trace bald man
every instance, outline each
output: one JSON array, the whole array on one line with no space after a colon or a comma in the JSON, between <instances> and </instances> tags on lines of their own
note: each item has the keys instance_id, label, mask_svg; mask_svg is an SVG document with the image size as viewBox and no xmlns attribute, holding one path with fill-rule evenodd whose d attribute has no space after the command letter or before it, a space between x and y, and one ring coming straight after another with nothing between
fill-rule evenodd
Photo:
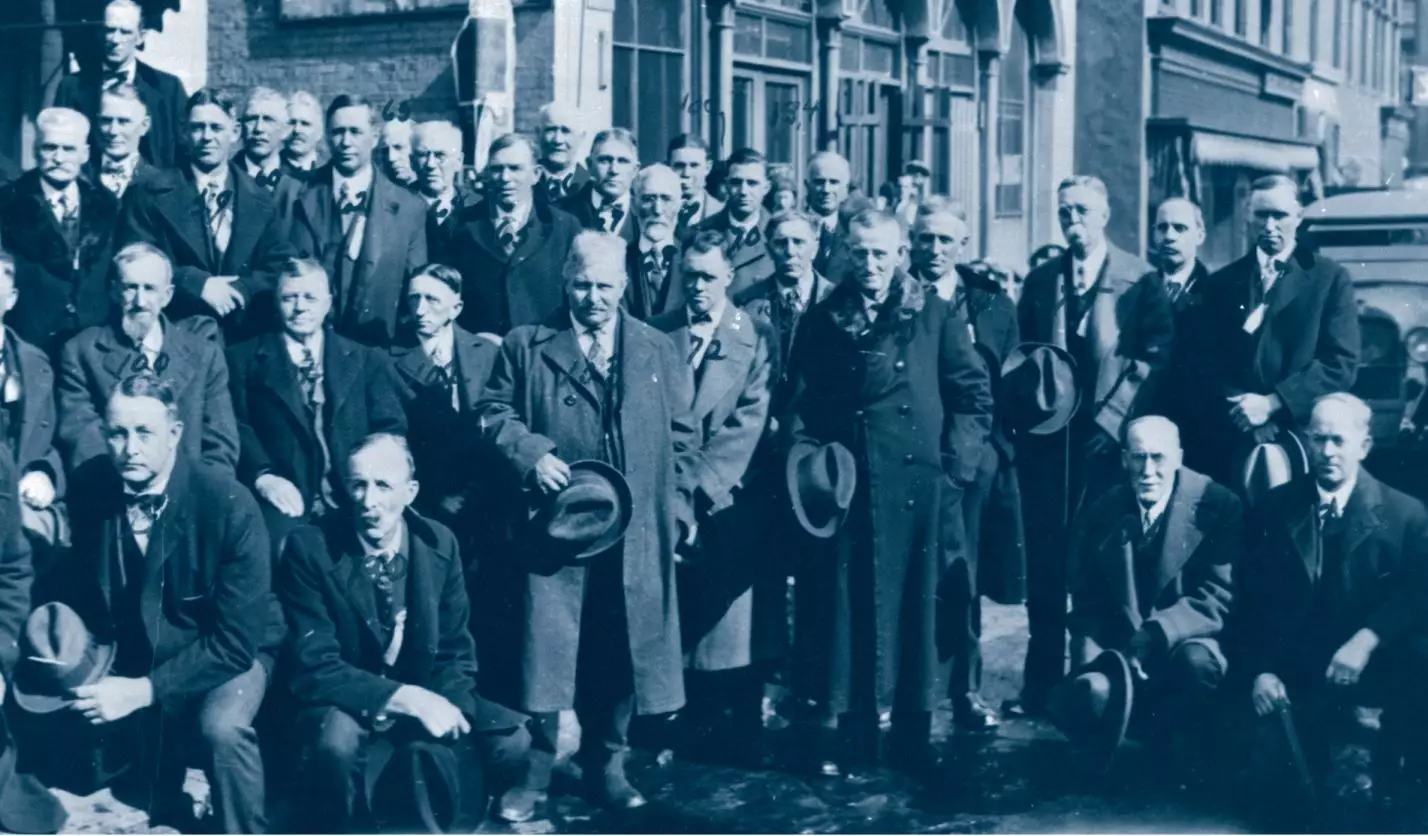
<instances>
[{"instance_id":1,"label":"bald man","mask_svg":"<svg viewBox=\"0 0 1428 836\"><path fill-rule=\"evenodd\" d=\"M1091 504L1073 538L1070 565L1077 568L1071 584L1073 605L1068 621L1073 672L1052 699L1052 716L1059 724L1077 724L1083 714L1094 714L1109 694L1109 681L1104 674L1077 672L1105 650L1124 653L1135 673L1135 730L1149 742L1168 742L1176 729L1197 731L1210 700L1223 679L1227 668L1219 640L1232 604L1231 568L1239 558L1242 532L1242 507L1233 492L1182 466L1178 427L1163 416L1147 416L1126 423L1122 457L1124 479Z\"/></svg>"},{"instance_id":2,"label":"bald man","mask_svg":"<svg viewBox=\"0 0 1428 836\"><path fill-rule=\"evenodd\" d=\"M579 158L584 136L579 115L574 107L560 102L551 102L540 109L537 131L538 153L538 180L535 193L537 199L551 206L559 206L572 195L584 189L590 180L589 171Z\"/></svg>"},{"instance_id":3,"label":"bald man","mask_svg":"<svg viewBox=\"0 0 1428 836\"><path fill-rule=\"evenodd\" d=\"M839 210L848 196L851 179L851 168L847 160L836 152L825 151L815 154L809 165L806 181L808 210L819 219L819 246L813 267L822 275L830 276L829 270L834 256L838 251L840 242ZM831 276L837 282L841 276Z\"/></svg>"},{"instance_id":4,"label":"bald man","mask_svg":"<svg viewBox=\"0 0 1428 836\"><path fill-rule=\"evenodd\" d=\"M143 41L142 10L134 0L111 0L104 9L102 46L95 54L80 54L80 72L66 76L60 83L55 95L55 106L74 109L93 119L97 118L102 92L116 85L129 84L136 88L147 109L151 124L150 129L140 142L140 155L159 168L171 168L178 165L183 125L186 121L186 93L182 83L177 77L138 60L137 55Z\"/></svg>"},{"instance_id":5,"label":"bald man","mask_svg":"<svg viewBox=\"0 0 1428 836\"><path fill-rule=\"evenodd\" d=\"M427 224L428 257L437 263L444 263L446 249L457 224L459 211L478 198L461 187L460 177L464 164L463 137L459 128L446 120L417 123L413 130L411 156L416 178L413 187L428 205Z\"/></svg>"},{"instance_id":6,"label":"bald man","mask_svg":"<svg viewBox=\"0 0 1428 836\"><path fill-rule=\"evenodd\" d=\"M1272 491L1254 511L1236 577L1242 591L1230 658L1236 670L1236 704L1266 718L1284 708L1291 709L1315 780L1327 774L1329 730L1347 706L1381 705L1381 745L1375 749L1375 794L1398 776L1392 744L1410 739L1421 753L1424 729L1421 686L1428 674L1428 513L1419 501L1379 482L1361 466L1372 445L1369 406L1350 394L1334 393L1315 400L1305 432L1312 461L1312 479L1296 481Z\"/></svg>"},{"instance_id":7,"label":"bald man","mask_svg":"<svg viewBox=\"0 0 1428 836\"><path fill-rule=\"evenodd\" d=\"M635 217L638 228L637 243L627 249L627 266L629 281L626 293L626 306L632 315L642 320L683 308L684 300L681 272L682 261L679 257L679 218L682 202L682 180L674 169L660 163L642 169L636 176L632 186Z\"/></svg>"}]
</instances>

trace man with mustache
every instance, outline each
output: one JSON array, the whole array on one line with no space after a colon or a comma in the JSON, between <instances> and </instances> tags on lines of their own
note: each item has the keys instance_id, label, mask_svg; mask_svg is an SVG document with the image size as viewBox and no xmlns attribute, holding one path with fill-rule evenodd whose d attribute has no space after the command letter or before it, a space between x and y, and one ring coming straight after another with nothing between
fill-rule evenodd
<instances>
[{"instance_id":1,"label":"man with mustache","mask_svg":"<svg viewBox=\"0 0 1428 836\"><path fill-rule=\"evenodd\" d=\"M629 248L627 262L629 281L625 303L627 309L636 318L647 321L655 316L683 307L683 284L681 280L677 218L679 210L681 189L679 176L667 166L656 164L643 168L635 177L633 187L638 235L638 244Z\"/></svg>"},{"instance_id":2,"label":"man with mustache","mask_svg":"<svg viewBox=\"0 0 1428 836\"><path fill-rule=\"evenodd\" d=\"M293 93L288 99L287 114L288 133L281 152L284 162L298 179L304 181L310 179L320 167L319 151L324 137L324 117L321 102L312 94L302 89Z\"/></svg>"},{"instance_id":3,"label":"man with mustache","mask_svg":"<svg viewBox=\"0 0 1428 836\"><path fill-rule=\"evenodd\" d=\"M143 158L139 151L142 139L150 129L150 121L146 106L134 86L126 84L119 84L104 91L101 95L96 125L100 141L98 162L92 160L87 168L88 180L102 186L120 202L131 186L148 184L158 178L161 170Z\"/></svg>"},{"instance_id":4,"label":"man with mustache","mask_svg":"<svg viewBox=\"0 0 1428 836\"><path fill-rule=\"evenodd\" d=\"M710 171L711 163L708 145L703 138L696 134L680 134L671 140L667 152L668 165L679 175L682 201L679 208L676 234L680 241L685 241L692 235L692 231L706 218L716 214L724 208L724 203L709 192L706 183Z\"/></svg>"},{"instance_id":5,"label":"man with mustache","mask_svg":"<svg viewBox=\"0 0 1428 836\"><path fill-rule=\"evenodd\" d=\"M291 253L274 197L241 170L232 153L239 140L233 101L223 94L203 89L190 98L186 132L186 167L134 191L124 207L122 237L126 242L143 241L165 252L174 268L175 296L166 313L176 321L199 315L217 319L226 340L231 343L267 329L272 316L272 276Z\"/></svg>"},{"instance_id":6,"label":"man with mustache","mask_svg":"<svg viewBox=\"0 0 1428 836\"><path fill-rule=\"evenodd\" d=\"M514 689L502 701L534 715L531 749L523 778L498 801L498 816L512 823L531 819L548 795L561 711L575 708L583 731L577 756L591 802L620 811L646 804L626 775L631 717L677 711L684 703L679 623L675 602L674 553L677 542L695 533L688 489L675 463L690 451L693 435L688 416L693 386L689 365L664 334L620 311L627 280L624 241L608 233L585 231L575 238L564 272L568 306L543 324L518 326L507 336L478 409L482 434L534 494L557 494L572 482L572 463L592 459L622 472L630 490L630 520L623 539L585 560L550 563L530 527L522 527L513 548L518 567L503 593L513 621L516 670L496 671L497 679Z\"/></svg>"},{"instance_id":7,"label":"man with mustache","mask_svg":"<svg viewBox=\"0 0 1428 836\"><path fill-rule=\"evenodd\" d=\"M559 102L550 102L540 109L536 136L538 143L538 179L535 189L536 199L552 206L562 206L568 198L584 189L590 180L590 172L577 158L583 138L579 115L573 107Z\"/></svg>"},{"instance_id":8,"label":"man with mustache","mask_svg":"<svg viewBox=\"0 0 1428 836\"><path fill-rule=\"evenodd\" d=\"M181 82L177 77L138 60L136 56L143 43L142 9L134 0L111 0L103 7L103 44L101 53L82 65L79 73L68 75L61 82L55 93L55 106L76 110L93 120L97 117L103 91L121 84L133 85L144 103L151 122L150 129L140 142L140 154L158 168L173 168L178 164L187 95Z\"/></svg>"},{"instance_id":9,"label":"man with mustache","mask_svg":"<svg viewBox=\"0 0 1428 836\"><path fill-rule=\"evenodd\" d=\"M174 269L166 254L149 244L137 241L122 248L113 259L116 322L90 327L66 343L60 353L60 370L57 394L59 447L71 472L106 453L102 414L110 393L121 377L147 371L168 382L173 391L178 417L188 429L181 438L184 455L231 474L238 462L238 430L228 389L228 371L221 351L214 340L172 323L163 313L175 294Z\"/></svg>"},{"instance_id":10,"label":"man with mustache","mask_svg":"<svg viewBox=\"0 0 1428 836\"><path fill-rule=\"evenodd\" d=\"M351 453L365 436L375 432L406 433L406 419L387 356L342 336L329 326L332 298L328 277L321 265L309 259L291 259L279 269L274 287L281 328L230 349L227 356L231 377L232 400L242 442L237 475L257 496L275 546L294 527L339 509L344 498L345 467Z\"/></svg>"},{"instance_id":11,"label":"man with mustache","mask_svg":"<svg viewBox=\"0 0 1428 836\"><path fill-rule=\"evenodd\" d=\"M1303 213L1297 183L1281 175L1269 175L1251 184L1250 210L1256 245L1251 253L1211 275L1204 283L1202 311L1184 342L1186 352L1199 352L1198 372L1191 375L1187 386L1195 408L1192 423L1198 431L1187 451L1213 477L1235 485L1242 481L1237 473L1251 448L1304 422L1315 399L1330 392L1351 390L1357 374L1361 338L1352 278L1345 268L1296 240Z\"/></svg>"},{"instance_id":12,"label":"man with mustache","mask_svg":"<svg viewBox=\"0 0 1428 836\"><path fill-rule=\"evenodd\" d=\"M738 149L729 157L725 184L728 190L728 200L723 210L701 222L699 231L715 231L725 235L727 255L736 273L730 293L736 296L752 285L770 276L774 270L763 237L768 215L763 206L763 200L769 189L767 163L763 155L752 149Z\"/></svg>"},{"instance_id":13,"label":"man with mustache","mask_svg":"<svg viewBox=\"0 0 1428 836\"><path fill-rule=\"evenodd\" d=\"M327 133L332 160L312 177L293 204L289 226L290 241L297 253L306 253L323 265L333 282L333 327L338 333L368 345L385 349L392 344L406 281L427 262L426 205L420 197L392 181L372 164L381 116L371 103L359 96L338 95L327 109Z\"/></svg>"},{"instance_id":14,"label":"man with mustache","mask_svg":"<svg viewBox=\"0 0 1428 836\"><path fill-rule=\"evenodd\" d=\"M482 173L485 183L483 200L462 210L443 255L463 276L463 310L458 322L466 331L503 336L514 327L544 322L565 304L560 271L574 237L580 230L580 221L555 206L534 198L537 177L536 150L529 138L513 133L498 137L491 145L487 164Z\"/></svg>"},{"instance_id":15,"label":"man with mustache","mask_svg":"<svg viewBox=\"0 0 1428 836\"><path fill-rule=\"evenodd\" d=\"M1173 331L1173 311L1162 284L1140 282L1150 265L1110 243L1105 231L1110 212L1105 185L1096 177L1076 176L1063 181L1058 188L1058 217L1069 248L1062 258L1042 265L1028 275L1018 305L1019 332L1023 341L1052 344L1065 349L1075 361L1079 406L1068 429L1045 436L1024 435L1018 443L1024 518L1034 523L1026 527L1029 642L1021 697L1004 709L1014 715L1041 713L1049 691L1065 674L1067 570L1066 542L1079 512L1120 478L1121 431L1124 421L1145 412L1149 405L1141 386L1150 374L1167 363Z\"/></svg>"},{"instance_id":16,"label":"man with mustache","mask_svg":"<svg viewBox=\"0 0 1428 836\"><path fill-rule=\"evenodd\" d=\"M21 296L10 320L22 338L54 356L62 344L81 330L106 321L111 305L108 276L118 228L119 203L109 191L80 176L89 157L90 122L77 111L50 107L36 116L35 167L0 192L0 238L16 261L16 281Z\"/></svg>"}]
</instances>

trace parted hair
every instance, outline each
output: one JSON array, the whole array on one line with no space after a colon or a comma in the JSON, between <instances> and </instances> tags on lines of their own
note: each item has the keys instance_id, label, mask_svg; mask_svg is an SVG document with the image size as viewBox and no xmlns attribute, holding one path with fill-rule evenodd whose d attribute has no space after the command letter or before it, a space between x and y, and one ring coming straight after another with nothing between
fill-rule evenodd
<instances>
[{"instance_id":1,"label":"parted hair","mask_svg":"<svg viewBox=\"0 0 1428 836\"><path fill-rule=\"evenodd\" d=\"M709 147L706 141L699 134L686 133L675 136L667 145L667 157L672 156L675 151L688 148L698 149L704 151L707 159L709 155Z\"/></svg>"},{"instance_id":2,"label":"parted hair","mask_svg":"<svg viewBox=\"0 0 1428 836\"><path fill-rule=\"evenodd\" d=\"M210 105L218 107L230 118L236 118L237 107L233 98L227 94L211 88L202 88L188 98L185 109L185 113L191 114L193 110L201 106Z\"/></svg>"},{"instance_id":3,"label":"parted hair","mask_svg":"<svg viewBox=\"0 0 1428 836\"><path fill-rule=\"evenodd\" d=\"M349 462L368 449L382 445L393 445L403 454L407 467L407 479L414 478L416 471L415 463L407 439L401 435L383 432L379 432L368 435L355 447L349 457Z\"/></svg>"},{"instance_id":4,"label":"parted hair","mask_svg":"<svg viewBox=\"0 0 1428 836\"><path fill-rule=\"evenodd\" d=\"M413 276L413 280L418 277L429 277L446 286L459 296L462 292L463 279L460 271L455 268L440 263L430 263L420 268Z\"/></svg>"},{"instance_id":5,"label":"parted hair","mask_svg":"<svg viewBox=\"0 0 1428 836\"><path fill-rule=\"evenodd\" d=\"M329 122L338 110L357 107L365 107L369 111L371 124L376 125L381 122L381 110L367 98L358 94L350 94L344 93L336 96L327 107L324 118Z\"/></svg>"},{"instance_id":6,"label":"parted hair","mask_svg":"<svg viewBox=\"0 0 1428 836\"><path fill-rule=\"evenodd\" d=\"M147 105L143 100L135 86L127 81L102 90L101 97L109 97L135 103L147 110Z\"/></svg>"},{"instance_id":7,"label":"parted hair","mask_svg":"<svg viewBox=\"0 0 1428 836\"><path fill-rule=\"evenodd\" d=\"M611 141L616 141L626 145L632 151L638 153L638 144L634 136L628 129L621 127L613 127L602 130L595 134L590 147L592 155L595 149L604 143Z\"/></svg>"},{"instance_id":8,"label":"parted hair","mask_svg":"<svg viewBox=\"0 0 1428 836\"><path fill-rule=\"evenodd\" d=\"M811 233L818 234L819 228L818 222L813 219L808 213L799 209L793 208L783 210L773 214L765 225L764 232L766 240L771 240L778 229L787 223L797 221L807 225Z\"/></svg>"},{"instance_id":9,"label":"parted hair","mask_svg":"<svg viewBox=\"0 0 1428 836\"><path fill-rule=\"evenodd\" d=\"M171 260L164 251L146 242L137 241L124 246L112 257L116 278L122 274L123 269L137 262L148 259L154 259L163 264L168 279L171 283L173 279L173 268Z\"/></svg>"},{"instance_id":10,"label":"parted hair","mask_svg":"<svg viewBox=\"0 0 1428 836\"><path fill-rule=\"evenodd\" d=\"M685 257L692 254L699 254L718 253L727 263L728 259L724 248L726 243L723 233L715 230L703 230L694 235L685 246L683 253Z\"/></svg>"},{"instance_id":11,"label":"parted hair","mask_svg":"<svg viewBox=\"0 0 1428 836\"><path fill-rule=\"evenodd\" d=\"M164 405L168 414L171 419L177 416L177 402L176 393L172 382L149 371L143 371L123 377L116 383L111 391L110 398L118 396L134 398L152 398Z\"/></svg>"},{"instance_id":12,"label":"parted hair","mask_svg":"<svg viewBox=\"0 0 1428 836\"><path fill-rule=\"evenodd\" d=\"M509 132L499 136L491 142L488 151L488 159L497 153L517 145L525 145L530 152L533 161L539 159L539 152L536 142L525 134L517 132Z\"/></svg>"},{"instance_id":13,"label":"parted hair","mask_svg":"<svg viewBox=\"0 0 1428 836\"><path fill-rule=\"evenodd\" d=\"M329 279L327 271L321 263L309 257L294 257L286 260L278 270L275 279L274 286L278 288L285 280L313 275L320 275L325 279Z\"/></svg>"},{"instance_id":14,"label":"parted hair","mask_svg":"<svg viewBox=\"0 0 1428 836\"><path fill-rule=\"evenodd\" d=\"M728 169L738 165L748 165L757 164L763 166L767 175L768 165L766 157L756 149L746 147L737 149L731 154L726 163Z\"/></svg>"}]
</instances>

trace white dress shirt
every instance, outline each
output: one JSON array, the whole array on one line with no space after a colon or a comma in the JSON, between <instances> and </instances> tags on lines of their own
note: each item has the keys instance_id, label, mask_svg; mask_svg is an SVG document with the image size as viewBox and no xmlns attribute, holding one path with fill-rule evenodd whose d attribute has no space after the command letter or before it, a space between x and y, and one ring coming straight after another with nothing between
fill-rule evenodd
<instances>
[{"instance_id":1,"label":"white dress shirt","mask_svg":"<svg viewBox=\"0 0 1428 836\"><path fill-rule=\"evenodd\" d=\"M590 328L576 319L572 313L570 318L576 333L580 350L583 356L589 357L592 342L598 339L603 353L607 360L613 360L615 353L615 337L618 315L614 316L597 331L593 335Z\"/></svg>"},{"instance_id":2,"label":"white dress shirt","mask_svg":"<svg viewBox=\"0 0 1428 836\"><path fill-rule=\"evenodd\" d=\"M434 336L421 340L421 348L433 365L440 367L445 367L452 364L454 356L454 328L449 324Z\"/></svg>"},{"instance_id":3,"label":"white dress shirt","mask_svg":"<svg viewBox=\"0 0 1428 836\"><path fill-rule=\"evenodd\" d=\"M207 220L216 247L220 256L226 252L232 234L233 205L229 182L229 170L227 165L219 165L212 172L204 173L196 169L192 169L195 185L200 195L207 203L209 194L220 195L228 191L230 196L226 204L212 217Z\"/></svg>"},{"instance_id":4,"label":"white dress shirt","mask_svg":"<svg viewBox=\"0 0 1428 836\"><path fill-rule=\"evenodd\" d=\"M366 193L369 198L374 179L374 169L369 165L350 177L345 176L333 169L333 197L340 207L343 203L344 197L354 201L359 194Z\"/></svg>"},{"instance_id":5,"label":"white dress shirt","mask_svg":"<svg viewBox=\"0 0 1428 836\"><path fill-rule=\"evenodd\" d=\"M57 222L63 222L67 211L77 213L80 206L80 195L77 182L71 181L63 190L55 188L47 180L40 178L42 192L52 211Z\"/></svg>"},{"instance_id":6,"label":"white dress shirt","mask_svg":"<svg viewBox=\"0 0 1428 836\"><path fill-rule=\"evenodd\" d=\"M157 360L163 349L164 335L161 320L156 319L149 331L139 343L137 347L146 359L151 370L156 368Z\"/></svg>"},{"instance_id":7,"label":"white dress shirt","mask_svg":"<svg viewBox=\"0 0 1428 836\"><path fill-rule=\"evenodd\" d=\"M256 164L245 154L243 160L246 173L256 180L258 177L270 174L281 167L281 158L276 154L272 155L260 165Z\"/></svg>"},{"instance_id":8,"label":"white dress shirt","mask_svg":"<svg viewBox=\"0 0 1428 836\"><path fill-rule=\"evenodd\" d=\"M632 213L630 208L631 200L628 190L612 203L607 202L602 193L597 189L591 189L592 204L597 216L604 220L603 211L610 206L618 207L622 213L619 222L609 231L614 234L618 234L630 219Z\"/></svg>"},{"instance_id":9,"label":"white dress shirt","mask_svg":"<svg viewBox=\"0 0 1428 836\"><path fill-rule=\"evenodd\" d=\"M694 311L687 311L691 341L692 355L689 359L692 367L697 369L701 366L705 355L709 348L728 303L727 298L718 303L710 312L711 321L697 324L693 322Z\"/></svg>"},{"instance_id":10,"label":"white dress shirt","mask_svg":"<svg viewBox=\"0 0 1428 836\"><path fill-rule=\"evenodd\" d=\"M141 491L130 491L126 485L124 491L128 504L126 508L126 518L129 523L132 534L141 554L146 554L153 528L145 528L141 531L137 524L141 515L129 501L140 496L160 496L165 492L172 473L172 463L167 470L157 474L152 482ZM156 518L152 523L157 524ZM126 583L131 579L126 579Z\"/></svg>"},{"instance_id":11,"label":"white dress shirt","mask_svg":"<svg viewBox=\"0 0 1428 836\"><path fill-rule=\"evenodd\" d=\"M125 66L112 72L106 67L104 71L103 89L108 90L122 83L132 85L136 84L137 70L137 59L130 59Z\"/></svg>"},{"instance_id":12,"label":"white dress shirt","mask_svg":"<svg viewBox=\"0 0 1428 836\"><path fill-rule=\"evenodd\" d=\"M1347 481L1333 492L1329 492L1316 483L1316 490L1319 498L1320 506L1332 504L1336 517L1342 517L1346 506L1356 486L1356 478Z\"/></svg>"},{"instance_id":13,"label":"white dress shirt","mask_svg":"<svg viewBox=\"0 0 1428 836\"><path fill-rule=\"evenodd\" d=\"M526 226L529 221L533 207L531 203L517 203L514 209L507 211L493 202L494 222L498 229L504 220L511 224L512 231L518 233Z\"/></svg>"},{"instance_id":14,"label":"white dress shirt","mask_svg":"<svg viewBox=\"0 0 1428 836\"><path fill-rule=\"evenodd\" d=\"M760 216L756 213L746 221L740 222L730 212L729 217L729 222L730 230L736 234L741 247L748 242L751 231L757 229Z\"/></svg>"},{"instance_id":15,"label":"white dress shirt","mask_svg":"<svg viewBox=\"0 0 1428 836\"><path fill-rule=\"evenodd\" d=\"M409 545L407 541L407 529L404 521L399 521L392 533L379 544L372 544L362 537L358 537L365 559L377 558L388 564ZM391 640L384 652L384 663L389 668L395 664L402 648L404 637L404 627L407 616L407 608L403 607L395 614ZM405 583L405 577L393 579L394 583Z\"/></svg>"},{"instance_id":16,"label":"white dress shirt","mask_svg":"<svg viewBox=\"0 0 1428 836\"><path fill-rule=\"evenodd\" d=\"M1173 488L1148 508L1140 506L1140 518L1142 533L1147 533L1160 518L1164 514L1173 495Z\"/></svg>"},{"instance_id":17,"label":"white dress shirt","mask_svg":"<svg viewBox=\"0 0 1428 836\"><path fill-rule=\"evenodd\" d=\"M304 349L310 350L312 358L319 368L323 368L323 357L324 337L323 332L319 330L307 338L307 342L301 342L289 334L284 333L284 340L290 359L297 368L302 368L304 364Z\"/></svg>"},{"instance_id":18,"label":"white dress shirt","mask_svg":"<svg viewBox=\"0 0 1428 836\"><path fill-rule=\"evenodd\" d=\"M363 195L369 210L374 179L373 170L370 165L348 178L333 170L334 200L339 210L346 204L357 200L359 195ZM367 211L350 214L342 213L341 223L346 245L346 257L354 262L360 257L366 229Z\"/></svg>"},{"instance_id":19,"label":"white dress shirt","mask_svg":"<svg viewBox=\"0 0 1428 836\"><path fill-rule=\"evenodd\" d=\"M105 157L100 162L100 184L118 198L121 199L134 178L140 158L137 152L118 160Z\"/></svg>"},{"instance_id":20,"label":"white dress shirt","mask_svg":"<svg viewBox=\"0 0 1428 836\"><path fill-rule=\"evenodd\" d=\"M1088 251L1084 259L1073 259L1075 285L1077 294L1083 294L1093 286L1099 277L1108 257L1108 245L1103 241L1093 249Z\"/></svg>"}]
</instances>

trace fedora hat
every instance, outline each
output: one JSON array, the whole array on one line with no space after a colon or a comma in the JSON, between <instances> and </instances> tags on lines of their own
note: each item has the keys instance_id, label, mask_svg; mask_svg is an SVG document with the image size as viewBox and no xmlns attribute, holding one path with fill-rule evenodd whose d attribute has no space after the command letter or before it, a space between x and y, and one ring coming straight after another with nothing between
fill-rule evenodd
<instances>
[{"instance_id":1,"label":"fedora hat","mask_svg":"<svg viewBox=\"0 0 1428 836\"><path fill-rule=\"evenodd\" d=\"M536 539L544 555L575 561L589 559L611 548L623 538L631 519L632 509L631 493L623 474L609 464L594 460L583 460L569 464L570 478L566 487L553 495L545 495L531 510L531 521Z\"/></svg>"},{"instance_id":2,"label":"fedora hat","mask_svg":"<svg viewBox=\"0 0 1428 836\"><path fill-rule=\"evenodd\" d=\"M1059 431L1067 426L1079 407L1081 394L1076 378L1076 364L1070 354L1058 346L1042 343L1023 343L1014 348L1000 368L1001 386L999 392L1005 404L1003 415L1010 430L1036 435L1048 435Z\"/></svg>"},{"instance_id":3,"label":"fedora hat","mask_svg":"<svg viewBox=\"0 0 1428 836\"><path fill-rule=\"evenodd\" d=\"M787 484L795 515L802 528L812 536L822 539L833 537L851 505L856 486L856 460L847 447L837 441L821 446L807 440L795 444L789 453L786 465Z\"/></svg>"},{"instance_id":4,"label":"fedora hat","mask_svg":"<svg viewBox=\"0 0 1428 836\"><path fill-rule=\"evenodd\" d=\"M1085 750L1094 768L1103 772L1108 770L1118 749L1124 741L1132 713L1133 675L1128 661L1119 651L1109 650L1071 672L1053 689L1047 704L1048 715L1052 722L1068 739ZM1101 678L1109 685L1103 692L1090 686Z\"/></svg>"},{"instance_id":5,"label":"fedora hat","mask_svg":"<svg viewBox=\"0 0 1428 836\"><path fill-rule=\"evenodd\" d=\"M1243 472L1243 495L1250 505L1256 504L1271 491L1307 475L1310 467L1309 457L1303 444L1296 432L1281 429L1273 440L1260 443L1254 446L1245 458Z\"/></svg>"},{"instance_id":6,"label":"fedora hat","mask_svg":"<svg viewBox=\"0 0 1428 836\"><path fill-rule=\"evenodd\" d=\"M79 614L63 603L51 602L35 610L26 621L21 638L21 657L14 672L13 692L16 704L27 712L38 714L51 713L70 706L74 702L73 689L95 683L107 675L114 661L114 644L97 644Z\"/></svg>"}]
</instances>

